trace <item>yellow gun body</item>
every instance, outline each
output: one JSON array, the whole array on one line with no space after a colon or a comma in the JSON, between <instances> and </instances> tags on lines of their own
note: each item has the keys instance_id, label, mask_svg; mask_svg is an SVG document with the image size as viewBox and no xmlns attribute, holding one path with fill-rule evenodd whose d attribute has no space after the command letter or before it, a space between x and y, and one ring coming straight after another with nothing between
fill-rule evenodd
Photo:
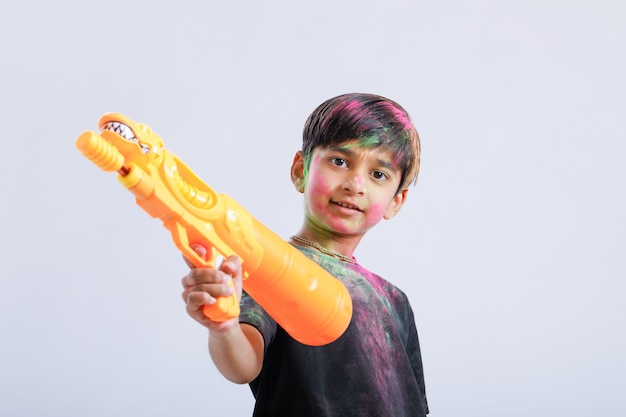
<instances>
[{"instance_id":1,"label":"yellow gun body","mask_svg":"<svg viewBox=\"0 0 626 417\"><path fill-rule=\"evenodd\" d=\"M76 147L91 161L106 172L118 172L118 181L135 196L136 203L151 216L160 219L168 230L176 246L195 266L216 267L220 257L236 255L242 260L243 288L257 302L295 339L304 344L318 346L331 343L341 336L350 323L352 312L351 298L342 283L254 218L231 197L217 193L205 183L182 161L164 147L161 138L146 125L134 122L121 114L107 113L99 121L100 133L89 131L83 132L76 141ZM216 304L204 306L204 313L214 321L222 321L239 316L239 304L234 294L230 297L219 298ZM199 245L207 249L207 254L203 259L193 248Z\"/></svg>"}]
</instances>

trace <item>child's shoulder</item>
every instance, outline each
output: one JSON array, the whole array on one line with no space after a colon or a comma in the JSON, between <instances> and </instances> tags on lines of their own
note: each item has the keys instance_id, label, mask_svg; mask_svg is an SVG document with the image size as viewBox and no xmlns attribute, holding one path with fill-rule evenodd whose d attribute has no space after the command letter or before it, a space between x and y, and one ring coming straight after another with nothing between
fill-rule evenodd
<instances>
[{"instance_id":1,"label":"child's shoulder","mask_svg":"<svg viewBox=\"0 0 626 417\"><path fill-rule=\"evenodd\" d=\"M313 248L297 246L299 250L347 286L349 290L356 289L364 290L368 292L374 291L392 300L396 300L400 304L408 301L406 294L397 286L390 281L375 273L358 263L350 263L320 252Z\"/></svg>"},{"instance_id":2,"label":"child's shoulder","mask_svg":"<svg viewBox=\"0 0 626 417\"><path fill-rule=\"evenodd\" d=\"M371 285L382 293L384 293L390 298L402 300L406 300L407 298L406 294L395 284L389 280L373 272L359 264L356 264L352 269L361 276Z\"/></svg>"}]
</instances>

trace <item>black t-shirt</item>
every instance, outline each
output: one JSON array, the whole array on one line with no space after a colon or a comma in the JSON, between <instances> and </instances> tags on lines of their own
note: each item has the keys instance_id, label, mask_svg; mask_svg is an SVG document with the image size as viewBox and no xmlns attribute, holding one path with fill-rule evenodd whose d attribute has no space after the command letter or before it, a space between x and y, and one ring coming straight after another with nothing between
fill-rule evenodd
<instances>
[{"instance_id":1,"label":"black t-shirt","mask_svg":"<svg viewBox=\"0 0 626 417\"><path fill-rule=\"evenodd\" d=\"M347 330L339 339L325 346L306 346L294 340L246 293L242 296L240 322L252 325L262 333L265 343L265 355L261 374L249 384L256 400L254 416L325 417L374 416L415 417L424 416L428 413L420 348L412 309L406 295L392 284L357 264L350 264L308 248L297 248L344 283L352 298L353 316Z\"/></svg>"}]
</instances>

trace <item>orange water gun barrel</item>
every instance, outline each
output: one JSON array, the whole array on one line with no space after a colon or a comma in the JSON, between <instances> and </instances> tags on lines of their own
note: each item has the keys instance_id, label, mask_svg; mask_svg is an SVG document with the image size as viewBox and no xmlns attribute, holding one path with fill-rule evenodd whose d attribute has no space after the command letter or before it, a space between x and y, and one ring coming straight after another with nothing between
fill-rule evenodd
<instances>
[{"instance_id":1,"label":"orange water gun barrel","mask_svg":"<svg viewBox=\"0 0 626 417\"><path fill-rule=\"evenodd\" d=\"M159 218L170 232L173 240L179 250L198 267L217 267L220 258L236 254L242 261L243 289L298 342L313 346L321 346L332 342L341 336L348 326L352 315L352 303L348 292L341 282L253 217L233 199L224 194L218 194L198 177L187 165L164 147L161 138L145 124L136 123L120 114L108 113L99 120L100 133L86 131L77 138L76 147L90 160L104 171L117 172L120 183L135 195L137 204L154 218ZM234 294L230 297L219 298L216 304L204 306L204 313L214 321L222 321L239 316L239 304ZM197 245L208 249L202 258L194 249Z\"/></svg>"}]
</instances>

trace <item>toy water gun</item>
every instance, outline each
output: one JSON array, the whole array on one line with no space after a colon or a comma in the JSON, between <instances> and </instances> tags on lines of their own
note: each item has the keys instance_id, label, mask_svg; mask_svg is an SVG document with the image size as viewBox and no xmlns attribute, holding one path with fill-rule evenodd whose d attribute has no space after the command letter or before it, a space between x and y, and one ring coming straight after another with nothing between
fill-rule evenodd
<instances>
[{"instance_id":1,"label":"toy water gun","mask_svg":"<svg viewBox=\"0 0 626 417\"><path fill-rule=\"evenodd\" d=\"M107 113L99 121L100 133L85 131L77 138L76 147L93 163L106 172L117 172L119 182L135 196L137 204L153 217L161 220L170 233L177 248L197 267L218 267L219 260L234 254L242 260L243 289L295 339L304 344L315 346L325 345L339 338L348 326L352 315L352 300L343 284L318 265L258 221L233 199L223 194L218 194L198 177L186 164L165 148L162 139L145 124L136 123L121 114ZM219 298L215 304L203 306L204 314L216 322L239 316L240 310L235 294ZM197 245L208 249L202 258L194 249Z\"/></svg>"}]
</instances>

